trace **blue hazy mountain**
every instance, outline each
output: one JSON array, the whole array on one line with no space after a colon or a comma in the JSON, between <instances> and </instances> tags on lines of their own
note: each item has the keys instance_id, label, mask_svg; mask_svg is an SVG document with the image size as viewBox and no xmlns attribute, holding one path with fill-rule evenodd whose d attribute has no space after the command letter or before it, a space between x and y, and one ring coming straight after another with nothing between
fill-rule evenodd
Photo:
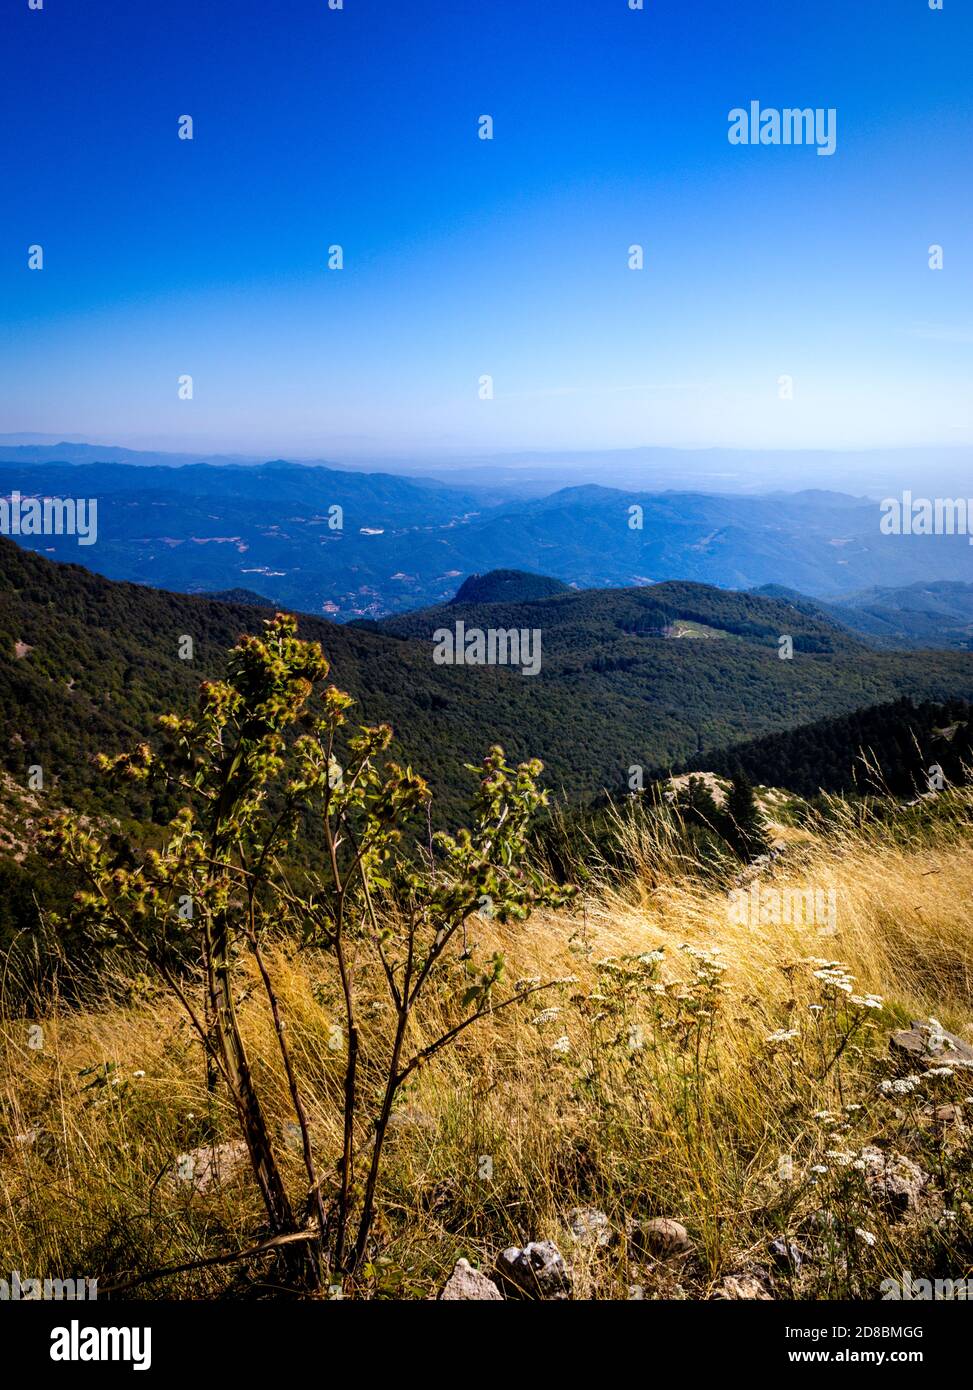
<instances>
[{"instance_id":1,"label":"blue hazy mountain","mask_svg":"<svg viewBox=\"0 0 973 1390\"><path fill-rule=\"evenodd\" d=\"M789 600L803 610L827 614L846 627L866 637L875 644L902 648L929 647L973 649L973 583L947 580L916 583L899 587L874 587L837 597L827 602L802 595L781 585L765 585L754 591L769 597Z\"/></svg>"},{"instance_id":2,"label":"blue hazy mountain","mask_svg":"<svg viewBox=\"0 0 973 1390\"><path fill-rule=\"evenodd\" d=\"M503 498L488 490L463 489L426 479L275 462L256 466L193 464L180 467L135 466L123 463L0 465L0 492L98 498L98 543L80 549L72 536L19 537L21 543L56 559L80 562L105 576L190 593L249 588L284 606L346 620L406 611L447 601L467 576L505 569L538 573L578 587L629 587L678 578L741 591L775 583L828 602L846 594L941 581L973 581L973 552L966 536L887 536L879 531L880 509L876 500L819 490L758 496L725 496L694 492L633 492L591 485L563 488L541 498Z\"/></svg>"}]
</instances>

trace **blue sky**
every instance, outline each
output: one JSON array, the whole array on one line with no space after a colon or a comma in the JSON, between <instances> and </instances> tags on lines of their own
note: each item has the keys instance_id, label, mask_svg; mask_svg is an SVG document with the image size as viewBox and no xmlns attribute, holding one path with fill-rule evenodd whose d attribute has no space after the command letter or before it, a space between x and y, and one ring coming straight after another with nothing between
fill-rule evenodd
<instances>
[{"instance_id":1,"label":"blue sky","mask_svg":"<svg viewBox=\"0 0 973 1390\"><path fill-rule=\"evenodd\" d=\"M618 0L348 0L335 12L322 0L210 0L198 7L151 0L45 0L42 12L16 0L3 19L3 217L0 221L0 431L38 431L132 445L342 458L628 446L850 447L973 443L973 84L973 6L956 0L933 12L923 0L791 0L787 3L648 0L640 13ZM835 107L838 147L830 159L807 147L732 147L727 113L754 100L766 107ZM629 244L645 246L645 270L628 269ZM29 245L44 245L44 270L27 270ZM330 244L343 245L345 269L327 270ZM944 246L944 270L928 269L929 244ZM194 117L193 142L176 138L180 115ZM481 114L495 118L494 140L476 138ZM178 400L177 380L192 374L194 399ZM478 380L493 377L495 399L479 400ZM782 375L793 377L793 400L778 399Z\"/></svg>"}]
</instances>

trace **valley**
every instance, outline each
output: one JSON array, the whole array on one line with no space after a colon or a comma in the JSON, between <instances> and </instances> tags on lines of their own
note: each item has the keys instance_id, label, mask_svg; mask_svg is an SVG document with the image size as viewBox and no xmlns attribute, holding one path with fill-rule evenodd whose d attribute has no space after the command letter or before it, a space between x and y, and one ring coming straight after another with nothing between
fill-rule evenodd
<instances>
[{"instance_id":1,"label":"valley","mask_svg":"<svg viewBox=\"0 0 973 1390\"><path fill-rule=\"evenodd\" d=\"M649 493L590 485L561 488L541 497L523 498L494 487L464 488L426 479L274 462L253 466L200 464L170 467L107 463L9 465L0 459L0 495L98 499L98 540L80 555L76 536L49 534L19 538L50 559L83 563L109 578L191 593L249 588L282 607L343 621L387 616L450 600L466 576L508 568L532 572L580 588L629 587L678 578L733 590L779 585L826 602L855 591L938 581L968 583L971 553L965 535L882 535L878 502L836 492L814 491L747 496L683 492Z\"/></svg>"}]
</instances>

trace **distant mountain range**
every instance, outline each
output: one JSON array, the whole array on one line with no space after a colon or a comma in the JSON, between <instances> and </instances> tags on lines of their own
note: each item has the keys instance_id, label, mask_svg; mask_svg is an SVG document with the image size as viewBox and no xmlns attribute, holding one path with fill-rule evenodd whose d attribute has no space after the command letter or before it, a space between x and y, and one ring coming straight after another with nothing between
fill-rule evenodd
<instances>
[{"instance_id":1,"label":"distant mountain range","mask_svg":"<svg viewBox=\"0 0 973 1390\"><path fill-rule=\"evenodd\" d=\"M839 597L827 602L815 600L779 585L762 586L757 592L807 606L810 611L828 614L845 626L866 636L877 644L903 648L929 646L973 650L973 583L960 581L917 582L900 588L875 587Z\"/></svg>"},{"instance_id":2,"label":"distant mountain range","mask_svg":"<svg viewBox=\"0 0 973 1390\"><path fill-rule=\"evenodd\" d=\"M537 573L580 587L637 586L677 578L739 590L774 584L830 602L844 594L933 581L970 582L973 556L967 536L883 536L877 502L819 490L763 496L719 496L689 492L632 492L590 485L566 488L540 498L509 498L488 489L462 489L429 480L276 462L257 466L193 464L177 468L108 463L10 465L0 462L0 492L98 499L98 540L81 552L72 536L20 536L21 543L59 560L79 561L107 576L190 593L248 589L287 607L344 620L402 612L448 600L467 576L508 568ZM882 624L876 601L853 605L866 622Z\"/></svg>"},{"instance_id":3,"label":"distant mountain range","mask_svg":"<svg viewBox=\"0 0 973 1390\"><path fill-rule=\"evenodd\" d=\"M20 466L69 463L74 465L111 463L138 466L177 467L202 463L216 465L255 463L260 461L252 457L136 450L118 446L95 444L76 439L59 441L43 436L15 436L3 435L0 439L0 462Z\"/></svg>"},{"instance_id":4,"label":"distant mountain range","mask_svg":"<svg viewBox=\"0 0 973 1390\"><path fill-rule=\"evenodd\" d=\"M303 455L294 462L330 467L422 477L475 491L487 491L510 498L542 497L567 486L602 484L607 477L617 489L656 493L668 490L745 495L801 490L813 478L819 487L880 498L909 487L917 492L920 479L926 492L946 496L963 495L973 470L973 449L957 445L846 450L639 447L600 449L515 449L490 454L436 451L421 460L396 454L357 458L352 462ZM257 464L267 456L135 449L94 443L76 435L0 433L0 461L20 465L57 462L84 463L112 462L171 467L204 462L216 465Z\"/></svg>"}]
</instances>

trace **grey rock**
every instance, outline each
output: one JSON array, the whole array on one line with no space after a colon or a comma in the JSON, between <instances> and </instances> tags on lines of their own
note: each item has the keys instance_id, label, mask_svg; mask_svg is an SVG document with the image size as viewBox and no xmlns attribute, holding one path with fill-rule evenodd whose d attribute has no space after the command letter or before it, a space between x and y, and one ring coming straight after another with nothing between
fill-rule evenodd
<instances>
[{"instance_id":1,"label":"grey rock","mask_svg":"<svg viewBox=\"0 0 973 1390\"><path fill-rule=\"evenodd\" d=\"M570 1298L572 1287L571 1274L555 1244L550 1241L530 1242L525 1248L511 1247L503 1251L498 1261L497 1272L503 1287L520 1296L544 1300L565 1300Z\"/></svg>"},{"instance_id":2,"label":"grey rock","mask_svg":"<svg viewBox=\"0 0 973 1390\"><path fill-rule=\"evenodd\" d=\"M723 1276L720 1288L714 1295L716 1299L737 1301L742 1300L748 1300L771 1301L771 1296L758 1279L751 1275L743 1274Z\"/></svg>"},{"instance_id":3,"label":"grey rock","mask_svg":"<svg viewBox=\"0 0 973 1390\"><path fill-rule=\"evenodd\" d=\"M875 1201L886 1208L892 1217L901 1216L916 1210L922 1198L924 1189L930 1180L929 1175L910 1159L896 1152L886 1152L871 1145L861 1150L861 1156L865 1164L865 1180L870 1193Z\"/></svg>"},{"instance_id":4,"label":"grey rock","mask_svg":"<svg viewBox=\"0 0 973 1390\"><path fill-rule=\"evenodd\" d=\"M439 1295L439 1300L450 1301L504 1301L501 1294L494 1283L486 1276L472 1267L465 1258L460 1258Z\"/></svg>"},{"instance_id":5,"label":"grey rock","mask_svg":"<svg viewBox=\"0 0 973 1390\"><path fill-rule=\"evenodd\" d=\"M592 1208L576 1208L568 1213L568 1226L575 1243L579 1246L601 1248L609 1247L615 1241L615 1234L608 1216L602 1211Z\"/></svg>"},{"instance_id":6,"label":"grey rock","mask_svg":"<svg viewBox=\"0 0 973 1390\"><path fill-rule=\"evenodd\" d=\"M973 1066L973 1046L945 1030L933 1019L926 1022L912 1020L910 1029L894 1032L890 1039L890 1050L895 1054L917 1061L925 1067L942 1065Z\"/></svg>"},{"instance_id":7,"label":"grey rock","mask_svg":"<svg viewBox=\"0 0 973 1390\"><path fill-rule=\"evenodd\" d=\"M934 1107L932 1113L933 1119L938 1125L962 1129L966 1127L962 1106L957 1104L944 1104Z\"/></svg>"},{"instance_id":8,"label":"grey rock","mask_svg":"<svg viewBox=\"0 0 973 1390\"><path fill-rule=\"evenodd\" d=\"M775 1239L768 1245L769 1252L775 1264L781 1269L794 1273L800 1273L804 1262L804 1253L800 1247L794 1243L780 1239Z\"/></svg>"},{"instance_id":9,"label":"grey rock","mask_svg":"<svg viewBox=\"0 0 973 1390\"><path fill-rule=\"evenodd\" d=\"M174 1182L187 1185L197 1192L204 1193L216 1187L224 1185L239 1176L249 1166L249 1155L246 1143L242 1139L215 1145L205 1145L180 1155L171 1176Z\"/></svg>"}]
</instances>

